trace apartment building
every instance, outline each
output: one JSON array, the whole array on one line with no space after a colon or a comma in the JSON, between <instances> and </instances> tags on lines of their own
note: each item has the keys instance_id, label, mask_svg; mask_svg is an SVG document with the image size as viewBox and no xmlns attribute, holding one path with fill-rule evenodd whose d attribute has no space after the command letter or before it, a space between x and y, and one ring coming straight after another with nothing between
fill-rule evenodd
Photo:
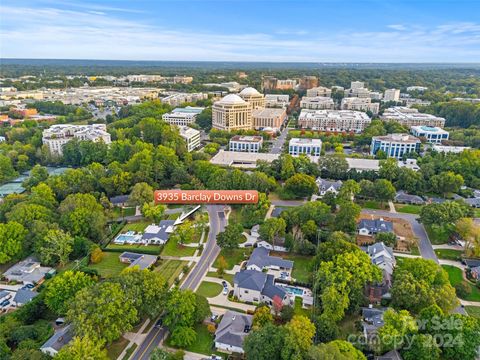
<instances>
[{"instance_id":1,"label":"apartment building","mask_svg":"<svg viewBox=\"0 0 480 360\"><path fill-rule=\"evenodd\" d=\"M111 144L111 139L110 135L106 130L106 125L104 124L80 125L60 124L58 125L54 125L49 128L44 130L42 136L42 141L48 148L51 154L59 155L63 155L63 146L70 141L74 139L91 141L96 142L102 141L106 144Z\"/></svg>"},{"instance_id":2,"label":"apartment building","mask_svg":"<svg viewBox=\"0 0 480 360\"><path fill-rule=\"evenodd\" d=\"M181 126L179 129L180 136L185 140L187 144L187 148L188 152L190 152L194 150L200 146L200 131L194 129L187 126Z\"/></svg>"},{"instance_id":3,"label":"apartment building","mask_svg":"<svg viewBox=\"0 0 480 360\"><path fill-rule=\"evenodd\" d=\"M289 104L289 95L283 94L269 94L265 95L265 107L270 108L286 108Z\"/></svg>"},{"instance_id":4,"label":"apartment building","mask_svg":"<svg viewBox=\"0 0 480 360\"><path fill-rule=\"evenodd\" d=\"M260 136L245 136L235 135L230 139L229 144L229 151L245 152L249 152L258 153L263 145L263 138Z\"/></svg>"},{"instance_id":5,"label":"apartment building","mask_svg":"<svg viewBox=\"0 0 480 360\"><path fill-rule=\"evenodd\" d=\"M428 87L422 86L410 86L406 88L407 92L416 91L420 92L424 92L424 91L428 90Z\"/></svg>"},{"instance_id":6,"label":"apartment building","mask_svg":"<svg viewBox=\"0 0 480 360\"><path fill-rule=\"evenodd\" d=\"M208 95L205 93L169 93L169 95L165 97L160 99L162 103L168 104L172 106L178 106L184 103L189 102L195 102L200 100L204 100L208 99Z\"/></svg>"},{"instance_id":7,"label":"apartment building","mask_svg":"<svg viewBox=\"0 0 480 360\"><path fill-rule=\"evenodd\" d=\"M315 87L307 90L306 95L308 97L331 97L332 90L328 88L320 86L319 87Z\"/></svg>"},{"instance_id":8,"label":"apartment building","mask_svg":"<svg viewBox=\"0 0 480 360\"><path fill-rule=\"evenodd\" d=\"M425 138L428 143L441 144L445 140L449 140L449 132L442 129L438 127L420 126L412 126L410 130L411 130L412 135L417 136L415 137Z\"/></svg>"},{"instance_id":9,"label":"apartment building","mask_svg":"<svg viewBox=\"0 0 480 360\"><path fill-rule=\"evenodd\" d=\"M263 95L264 94L259 93L256 89L251 87L247 87L240 92L239 95L242 99L251 104L252 109L266 108L265 107L265 99Z\"/></svg>"},{"instance_id":10,"label":"apartment building","mask_svg":"<svg viewBox=\"0 0 480 360\"><path fill-rule=\"evenodd\" d=\"M282 126L287 119L286 109L282 108L265 108L261 109L256 109L252 111L252 117L253 127L256 129L265 129L269 128L275 131L280 130Z\"/></svg>"},{"instance_id":11,"label":"apartment building","mask_svg":"<svg viewBox=\"0 0 480 360\"><path fill-rule=\"evenodd\" d=\"M374 114L378 114L380 103L372 103L370 98L365 98L351 97L349 98L343 98L341 102L341 109L343 110L368 111Z\"/></svg>"},{"instance_id":12,"label":"apartment building","mask_svg":"<svg viewBox=\"0 0 480 360\"><path fill-rule=\"evenodd\" d=\"M297 80L292 79L288 79L282 80L278 79L276 83L276 89L283 90L287 90L294 89L297 85Z\"/></svg>"},{"instance_id":13,"label":"apartment building","mask_svg":"<svg viewBox=\"0 0 480 360\"><path fill-rule=\"evenodd\" d=\"M418 112L418 109L411 108L399 106L386 109L381 117L382 120L389 121L397 121L402 125L407 127L418 126L423 126L438 127L443 128L445 124L445 118L435 116L430 114L422 113Z\"/></svg>"},{"instance_id":14,"label":"apartment building","mask_svg":"<svg viewBox=\"0 0 480 360\"><path fill-rule=\"evenodd\" d=\"M400 101L400 90L398 89L386 89L384 93L384 101L393 101L397 102Z\"/></svg>"},{"instance_id":15,"label":"apartment building","mask_svg":"<svg viewBox=\"0 0 480 360\"><path fill-rule=\"evenodd\" d=\"M302 76L304 77L300 78L299 85L299 89L304 90L311 89L317 87L318 87L318 78L315 76Z\"/></svg>"},{"instance_id":16,"label":"apartment building","mask_svg":"<svg viewBox=\"0 0 480 360\"><path fill-rule=\"evenodd\" d=\"M289 142L289 155L298 155L303 154L315 156L320 156L321 151L322 147L322 142L320 139L300 138L292 138Z\"/></svg>"},{"instance_id":17,"label":"apartment building","mask_svg":"<svg viewBox=\"0 0 480 360\"><path fill-rule=\"evenodd\" d=\"M404 154L415 152L419 153L421 141L417 138L409 134L394 133L396 134L390 134L383 136L378 136L372 137L371 148L371 155L375 155L381 150L386 153L387 157L393 157L399 159L401 159Z\"/></svg>"},{"instance_id":18,"label":"apartment building","mask_svg":"<svg viewBox=\"0 0 480 360\"><path fill-rule=\"evenodd\" d=\"M365 112L346 110L313 110L303 109L300 114L298 121L298 125L303 128L307 128L316 129L324 131L341 132L354 132L358 133L362 132L364 128L370 124L371 120Z\"/></svg>"},{"instance_id":19,"label":"apartment building","mask_svg":"<svg viewBox=\"0 0 480 360\"><path fill-rule=\"evenodd\" d=\"M172 112L168 113L162 115L162 120L163 120L172 125L181 126L187 126L190 124L195 122L198 114L199 114L205 109L202 107L192 107L188 106L184 108L175 108Z\"/></svg>"},{"instance_id":20,"label":"apartment building","mask_svg":"<svg viewBox=\"0 0 480 360\"><path fill-rule=\"evenodd\" d=\"M353 90L354 89L361 89L365 88L365 86L364 82L358 81L352 81L351 84L350 88Z\"/></svg>"},{"instance_id":21,"label":"apartment building","mask_svg":"<svg viewBox=\"0 0 480 360\"><path fill-rule=\"evenodd\" d=\"M334 102L332 98L330 97L322 97L319 96L315 97L303 97L300 103L301 108L308 109L316 109L320 110L329 109L333 110L334 108Z\"/></svg>"},{"instance_id":22,"label":"apartment building","mask_svg":"<svg viewBox=\"0 0 480 360\"><path fill-rule=\"evenodd\" d=\"M212 107L212 126L216 129L229 131L234 130L246 130L251 129L253 125L252 120L252 109L251 104L247 102L237 95L233 94L229 94L220 100L214 103Z\"/></svg>"}]
</instances>

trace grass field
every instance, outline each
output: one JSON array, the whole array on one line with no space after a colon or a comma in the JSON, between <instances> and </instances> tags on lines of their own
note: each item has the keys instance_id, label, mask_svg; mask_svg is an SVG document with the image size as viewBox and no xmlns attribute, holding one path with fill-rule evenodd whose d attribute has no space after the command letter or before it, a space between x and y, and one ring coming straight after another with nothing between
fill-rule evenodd
<instances>
[{"instance_id":1,"label":"grass field","mask_svg":"<svg viewBox=\"0 0 480 360\"><path fill-rule=\"evenodd\" d=\"M197 293L208 298L214 297L218 295L222 292L223 288L224 287L220 284L206 281L203 281L196 292Z\"/></svg>"},{"instance_id":2,"label":"grass field","mask_svg":"<svg viewBox=\"0 0 480 360\"><path fill-rule=\"evenodd\" d=\"M465 306L465 309L468 314L469 315L478 319L480 319L480 307L476 306Z\"/></svg>"},{"instance_id":3,"label":"grass field","mask_svg":"<svg viewBox=\"0 0 480 360\"><path fill-rule=\"evenodd\" d=\"M462 270L456 267L449 265L442 265L442 268L447 271L451 285L454 286L459 283L463 281ZM471 294L467 296L464 300L473 301L480 301L480 290L475 286L469 282L467 281L471 288Z\"/></svg>"},{"instance_id":4,"label":"grass field","mask_svg":"<svg viewBox=\"0 0 480 360\"><path fill-rule=\"evenodd\" d=\"M227 263L227 269L230 270L237 264L239 265L242 261L247 260L250 255L252 250L251 249L243 248L238 248L240 249L236 249L228 250L222 249L219 255L215 261L213 265L213 267L217 267L218 265L218 260L220 256L224 257Z\"/></svg>"},{"instance_id":5,"label":"grass field","mask_svg":"<svg viewBox=\"0 0 480 360\"><path fill-rule=\"evenodd\" d=\"M355 325L356 321L360 320L361 317L358 315L352 314L354 315L346 315L344 319L339 323L340 338L346 340L349 335L351 334L355 334L359 332Z\"/></svg>"},{"instance_id":6,"label":"grass field","mask_svg":"<svg viewBox=\"0 0 480 360\"><path fill-rule=\"evenodd\" d=\"M294 278L298 281L303 282L311 283L312 279L311 280L312 270L312 262L313 258L308 256L297 255L288 253L278 252L272 252L271 255L274 256L278 256L284 259L294 261L292 276Z\"/></svg>"},{"instance_id":7,"label":"grass field","mask_svg":"<svg viewBox=\"0 0 480 360\"><path fill-rule=\"evenodd\" d=\"M435 249L434 251L439 259L442 259L459 261L461 260L461 256L464 252L460 250L448 249Z\"/></svg>"},{"instance_id":8,"label":"grass field","mask_svg":"<svg viewBox=\"0 0 480 360\"><path fill-rule=\"evenodd\" d=\"M196 247L189 247L181 245L171 240L165 244L163 249L161 253L161 255L166 256L175 256L180 257L189 256L193 256L196 250Z\"/></svg>"},{"instance_id":9,"label":"grass field","mask_svg":"<svg viewBox=\"0 0 480 360\"><path fill-rule=\"evenodd\" d=\"M310 318L312 311L309 309L304 309L302 306L302 299L299 297L295 297L294 310L294 314L297 315L302 315L308 317L306 318Z\"/></svg>"},{"instance_id":10,"label":"grass field","mask_svg":"<svg viewBox=\"0 0 480 360\"><path fill-rule=\"evenodd\" d=\"M420 214L420 212L422 208L422 206L416 205L398 204L395 204L395 210L396 208L397 212L415 214Z\"/></svg>"},{"instance_id":11,"label":"grass field","mask_svg":"<svg viewBox=\"0 0 480 360\"><path fill-rule=\"evenodd\" d=\"M226 273L221 276L221 277L215 272L208 272L207 275L209 277L220 278L225 280L231 284L233 287L234 283L234 275L232 274L228 274Z\"/></svg>"},{"instance_id":12,"label":"grass field","mask_svg":"<svg viewBox=\"0 0 480 360\"><path fill-rule=\"evenodd\" d=\"M117 218L129 216L134 216L136 211L135 207L124 208L122 213L122 208L118 207L114 207L112 210L112 218Z\"/></svg>"},{"instance_id":13,"label":"grass field","mask_svg":"<svg viewBox=\"0 0 480 360\"><path fill-rule=\"evenodd\" d=\"M144 231L147 226L151 224L151 222L149 221L141 221L139 222L129 223L124 226L120 233L124 233L128 231L134 231L138 233L140 233Z\"/></svg>"},{"instance_id":14,"label":"grass field","mask_svg":"<svg viewBox=\"0 0 480 360\"><path fill-rule=\"evenodd\" d=\"M170 285L174 283L175 279L179 276L182 271L184 265L186 265L189 263L187 261L173 260L162 260L159 266L154 269L155 272L159 272L163 277Z\"/></svg>"},{"instance_id":15,"label":"grass field","mask_svg":"<svg viewBox=\"0 0 480 360\"><path fill-rule=\"evenodd\" d=\"M152 254L156 255L160 254L161 246L157 245L147 245L149 246L141 245L124 245L111 243L105 248L108 249L126 251L131 251L139 253Z\"/></svg>"},{"instance_id":16,"label":"grass field","mask_svg":"<svg viewBox=\"0 0 480 360\"><path fill-rule=\"evenodd\" d=\"M449 231L446 230L440 227L434 226L430 226L426 225L425 229L432 244L435 245L444 244L448 242L450 234Z\"/></svg>"},{"instance_id":17,"label":"grass field","mask_svg":"<svg viewBox=\"0 0 480 360\"><path fill-rule=\"evenodd\" d=\"M104 252L104 256L101 262L97 264L90 264L89 267L98 271L99 275L104 278L111 277L117 275L124 269L129 265L121 262L120 263L119 257L119 253L113 252Z\"/></svg>"}]
</instances>

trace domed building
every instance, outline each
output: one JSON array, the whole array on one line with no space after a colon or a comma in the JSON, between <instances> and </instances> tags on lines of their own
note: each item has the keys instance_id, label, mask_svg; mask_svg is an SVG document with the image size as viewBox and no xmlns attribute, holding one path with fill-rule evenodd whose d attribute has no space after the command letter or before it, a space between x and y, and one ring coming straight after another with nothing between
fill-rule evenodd
<instances>
[{"instance_id":1,"label":"domed building","mask_svg":"<svg viewBox=\"0 0 480 360\"><path fill-rule=\"evenodd\" d=\"M252 109L266 108L265 107L265 100L264 95L258 92L255 88L251 87L246 87L248 88L243 89L239 94L242 99L248 102L252 105Z\"/></svg>"},{"instance_id":2,"label":"domed building","mask_svg":"<svg viewBox=\"0 0 480 360\"><path fill-rule=\"evenodd\" d=\"M214 103L212 107L212 126L216 129L229 131L234 130L247 130L252 128L252 105L237 95L233 94L229 94L220 100Z\"/></svg>"}]
</instances>

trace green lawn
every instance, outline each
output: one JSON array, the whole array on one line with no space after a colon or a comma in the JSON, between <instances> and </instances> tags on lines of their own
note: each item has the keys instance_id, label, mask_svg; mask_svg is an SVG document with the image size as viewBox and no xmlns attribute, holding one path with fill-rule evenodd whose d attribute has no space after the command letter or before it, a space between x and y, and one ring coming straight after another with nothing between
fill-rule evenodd
<instances>
[{"instance_id":1,"label":"green lawn","mask_svg":"<svg viewBox=\"0 0 480 360\"><path fill-rule=\"evenodd\" d=\"M206 281L203 281L200 285L196 292L197 293L208 298L214 297L218 295L222 292L223 288L224 287L220 284Z\"/></svg>"},{"instance_id":2,"label":"green lawn","mask_svg":"<svg viewBox=\"0 0 480 360\"><path fill-rule=\"evenodd\" d=\"M463 281L462 270L456 267L449 265L442 265L442 268L447 271L451 285L454 286L459 283ZM464 299L464 300L473 301L480 301L480 290L474 285L467 281L471 288L471 294Z\"/></svg>"},{"instance_id":3,"label":"green lawn","mask_svg":"<svg viewBox=\"0 0 480 360\"><path fill-rule=\"evenodd\" d=\"M466 311L469 315L478 319L480 319L480 307L476 306L465 306Z\"/></svg>"},{"instance_id":4,"label":"green lawn","mask_svg":"<svg viewBox=\"0 0 480 360\"><path fill-rule=\"evenodd\" d=\"M186 265L189 263L187 261L173 260L162 260L159 266L154 269L155 272L159 272L163 277L170 285L174 283L175 279L179 276L182 271L184 265Z\"/></svg>"},{"instance_id":5,"label":"green lawn","mask_svg":"<svg viewBox=\"0 0 480 360\"><path fill-rule=\"evenodd\" d=\"M293 268L292 277L296 279L297 281L307 283L311 283L312 279L311 280L312 270L312 262L313 258L312 257L293 254L280 252L272 252L271 255L276 256L282 257L284 259L290 260L294 262Z\"/></svg>"},{"instance_id":6,"label":"green lawn","mask_svg":"<svg viewBox=\"0 0 480 360\"><path fill-rule=\"evenodd\" d=\"M228 282L233 286L234 284L234 275L232 274L228 274L226 273L221 276L218 275L217 272L208 272L207 275L208 277L212 277L219 278L226 280Z\"/></svg>"},{"instance_id":7,"label":"green lawn","mask_svg":"<svg viewBox=\"0 0 480 360\"><path fill-rule=\"evenodd\" d=\"M447 249L435 249L434 251L439 259L453 260L457 261L461 261L461 256L464 252L461 250Z\"/></svg>"},{"instance_id":8,"label":"green lawn","mask_svg":"<svg viewBox=\"0 0 480 360\"><path fill-rule=\"evenodd\" d=\"M312 313L311 309L304 309L302 306L302 298L298 297L295 297L294 310L294 314L297 315L302 315L307 317L309 319Z\"/></svg>"},{"instance_id":9,"label":"green lawn","mask_svg":"<svg viewBox=\"0 0 480 360\"><path fill-rule=\"evenodd\" d=\"M196 341L191 345L185 348L184 350L191 352L203 354L208 355L215 353L214 346L214 336L208 332L207 326L203 324L198 324L194 327L197 334ZM170 337L166 341L168 346L174 347L170 342Z\"/></svg>"},{"instance_id":10,"label":"green lawn","mask_svg":"<svg viewBox=\"0 0 480 360\"><path fill-rule=\"evenodd\" d=\"M130 216L134 216L136 211L135 207L132 207L124 208L122 213L122 208L118 207L114 207L112 210L112 216L114 219L122 217Z\"/></svg>"},{"instance_id":11,"label":"green lawn","mask_svg":"<svg viewBox=\"0 0 480 360\"><path fill-rule=\"evenodd\" d=\"M161 253L161 255L166 256L173 256L180 257L189 256L193 256L197 248L195 247L189 247L181 245L171 240L165 244L163 249Z\"/></svg>"},{"instance_id":12,"label":"green lawn","mask_svg":"<svg viewBox=\"0 0 480 360\"><path fill-rule=\"evenodd\" d=\"M106 348L107 350L107 354L109 359L117 359L120 355L126 346L128 345L129 341L121 337L121 338L108 345Z\"/></svg>"},{"instance_id":13,"label":"green lawn","mask_svg":"<svg viewBox=\"0 0 480 360\"><path fill-rule=\"evenodd\" d=\"M124 233L128 231L134 231L138 233L142 233L148 225L152 225L150 221L138 221L140 222L129 223L124 226L120 233Z\"/></svg>"},{"instance_id":14,"label":"green lawn","mask_svg":"<svg viewBox=\"0 0 480 360\"><path fill-rule=\"evenodd\" d=\"M444 244L448 242L450 234L450 232L444 228L433 225L427 225L426 224L425 229L432 244L435 245Z\"/></svg>"},{"instance_id":15,"label":"green lawn","mask_svg":"<svg viewBox=\"0 0 480 360\"><path fill-rule=\"evenodd\" d=\"M384 203L383 206L378 202L373 200L358 200L357 202L362 208L379 210L388 208L388 203Z\"/></svg>"},{"instance_id":16,"label":"green lawn","mask_svg":"<svg viewBox=\"0 0 480 360\"><path fill-rule=\"evenodd\" d=\"M235 266L233 265L240 265L240 263L244 260L248 259L251 253L252 249L246 248L237 248L239 249L234 249L230 250L222 249L219 255L215 261L213 265L213 267L217 267L218 265L218 260L220 256L224 257L227 263L227 269L230 270Z\"/></svg>"},{"instance_id":17,"label":"green lawn","mask_svg":"<svg viewBox=\"0 0 480 360\"><path fill-rule=\"evenodd\" d=\"M119 257L119 253L113 252L104 252L104 256L101 262L97 264L90 264L89 267L90 268L97 270L101 277L106 278L111 277L117 275L124 269L129 265L121 262L120 263Z\"/></svg>"},{"instance_id":18,"label":"green lawn","mask_svg":"<svg viewBox=\"0 0 480 360\"><path fill-rule=\"evenodd\" d=\"M355 334L359 332L355 325L356 321L360 320L360 316L358 315L353 314L349 315L346 315L344 319L339 323L339 339L341 339L346 340L349 335L351 334Z\"/></svg>"},{"instance_id":19,"label":"green lawn","mask_svg":"<svg viewBox=\"0 0 480 360\"><path fill-rule=\"evenodd\" d=\"M398 204L395 204L395 208L398 212L405 213L416 214L420 214L420 212L422 208L422 206L416 205Z\"/></svg>"},{"instance_id":20,"label":"green lawn","mask_svg":"<svg viewBox=\"0 0 480 360\"><path fill-rule=\"evenodd\" d=\"M137 344L134 343L126 352L122 360L128 360L133 353L137 347Z\"/></svg>"},{"instance_id":21,"label":"green lawn","mask_svg":"<svg viewBox=\"0 0 480 360\"><path fill-rule=\"evenodd\" d=\"M161 247L160 245L147 245L149 246L141 245L132 245L124 244L126 245L110 243L106 248L107 249L126 251L133 251L133 252L149 254L157 255L160 253Z\"/></svg>"},{"instance_id":22,"label":"green lawn","mask_svg":"<svg viewBox=\"0 0 480 360\"><path fill-rule=\"evenodd\" d=\"M480 218L480 209L475 209L474 211L474 215L476 218Z\"/></svg>"}]
</instances>

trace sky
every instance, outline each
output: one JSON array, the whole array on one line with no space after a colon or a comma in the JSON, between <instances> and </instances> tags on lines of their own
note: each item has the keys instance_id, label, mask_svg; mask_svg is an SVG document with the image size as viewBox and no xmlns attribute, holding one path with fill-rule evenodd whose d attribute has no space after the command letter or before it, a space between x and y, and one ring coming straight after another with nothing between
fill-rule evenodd
<instances>
[{"instance_id":1,"label":"sky","mask_svg":"<svg viewBox=\"0 0 480 360\"><path fill-rule=\"evenodd\" d=\"M107 0L101 1L85 0L0 0L0 58L140 60L311 62L480 62L480 1L476 0L314 0L310 1L296 0Z\"/></svg>"}]
</instances>

